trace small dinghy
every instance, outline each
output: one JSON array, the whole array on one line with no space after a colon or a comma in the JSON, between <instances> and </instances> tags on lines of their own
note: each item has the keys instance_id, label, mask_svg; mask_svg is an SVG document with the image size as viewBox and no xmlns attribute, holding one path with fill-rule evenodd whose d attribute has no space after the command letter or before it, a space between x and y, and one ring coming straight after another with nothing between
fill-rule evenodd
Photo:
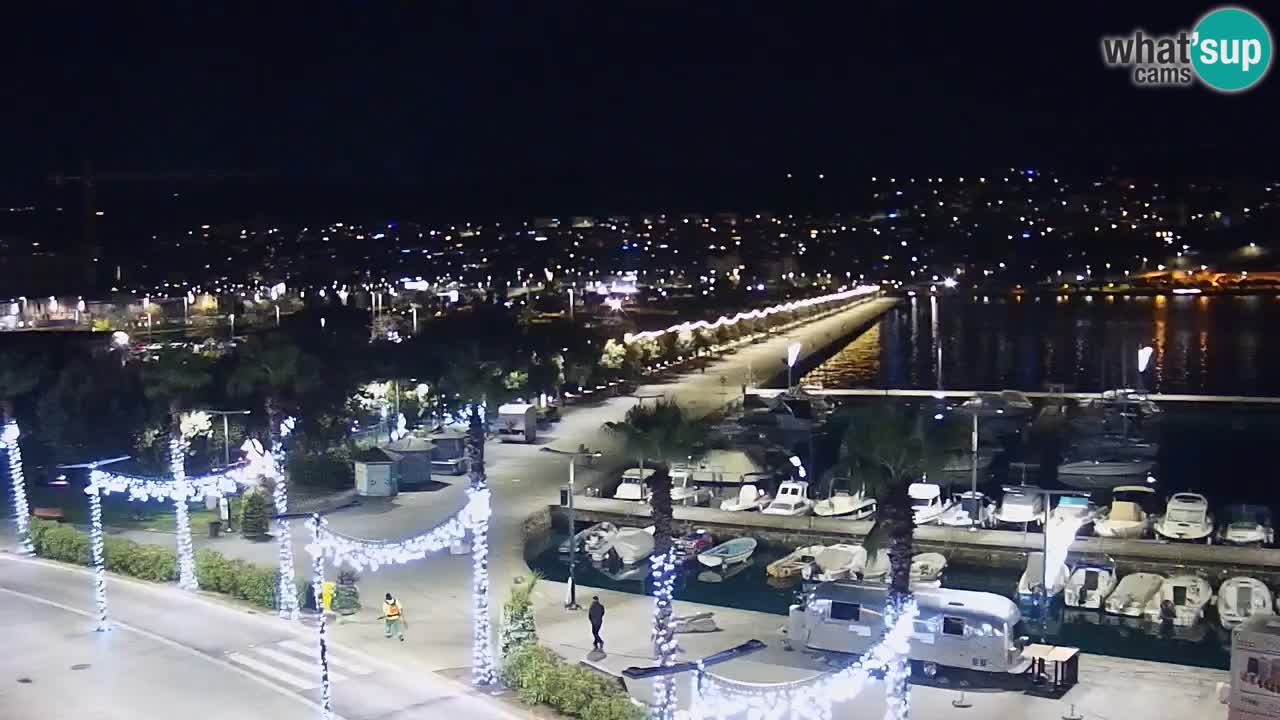
<instances>
[{"instance_id":1,"label":"small dinghy","mask_svg":"<svg viewBox=\"0 0 1280 720\"><path fill-rule=\"evenodd\" d=\"M1268 587L1261 581L1251 577L1237 576L1227 580L1220 586L1217 596L1217 606L1219 618L1223 627L1230 629L1254 615L1269 615L1274 613L1273 597Z\"/></svg>"},{"instance_id":2,"label":"small dinghy","mask_svg":"<svg viewBox=\"0 0 1280 720\"><path fill-rule=\"evenodd\" d=\"M755 538L735 538L697 555L699 563L710 568L718 568L744 562L753 554L759 544Z\"/></svg>"},{"instance_id":3,"label":"small dinghy","mask_svg":"<svg viewBox=\"0 0 1280 720\"><path fill-rule=\"evenodd\" d=\"M916 553L912 558L910 569L910 581L913 586L919 587L936 588L941 587L941 577L947 565L947 559L942 554L933 552Z\"/></svg>"},{"instance_id":4,"label":"small dinghy","mask_svg":"<svg viewBox=\"0 0 1280 720\"><path fill-rule=\"evenodd\" d=\"M805 569L815 564L817 554L824 550L824 546L818 545L800 547L783 557L769 564L766 568L767 575L771 578L785 579L803 576Z\"/></svg>"},{"instance_id":5,"label":"small dinghy","mask_svg":"<svg viewBox=\"0 0 1280 720\"><path fill-rule=\"evenodd\" d=\"M845 544L836 544L824 548L817 554L814 564L802 573L805 579L820 582L827 582L854 577L863 570L867 557L867 551L861 546Z\"/></svg>"}]
</instances>

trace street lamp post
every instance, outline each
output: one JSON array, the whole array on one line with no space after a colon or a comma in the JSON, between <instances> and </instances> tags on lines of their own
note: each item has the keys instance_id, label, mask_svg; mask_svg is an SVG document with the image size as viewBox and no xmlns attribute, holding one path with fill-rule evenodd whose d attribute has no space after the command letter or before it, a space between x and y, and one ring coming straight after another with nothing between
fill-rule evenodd
<instances>
[{"instance_id":1,"label":"street lamp post","mask_svg":"<svg viewBox=\"0 0 1280 720\"><path fill-rule=\"evenodd\" d=\"M220 415L223 421L224 429L224 468L230 467L229 452L229 426L228 415L248 415L252 412L248 410L203 410L202 412L212 415ZM227 529L230 530L231 515L229 506L229 502L225 497L219 496L218 502L219 506L220 516L225 512L228 525Z\"/></svg>"},{"instance_id":2,"label":"street lamp post","mask_svg":"<svg viewBox=\"0 0 1280 720\"><path fill-rule=\"evenodd\" d=\"M540 450L569 457L569 492L568 496L569 518L569 580L568 595L565 608L571 610L576 610L580 609L576 602L576 524L575 501L576 488L575 481L575 467L577 458L584 457L593 459L601 457L602 453L598 451L592 451L583 444L577 451L564 451L544 446Z\"/></svg>"}]
</instances>

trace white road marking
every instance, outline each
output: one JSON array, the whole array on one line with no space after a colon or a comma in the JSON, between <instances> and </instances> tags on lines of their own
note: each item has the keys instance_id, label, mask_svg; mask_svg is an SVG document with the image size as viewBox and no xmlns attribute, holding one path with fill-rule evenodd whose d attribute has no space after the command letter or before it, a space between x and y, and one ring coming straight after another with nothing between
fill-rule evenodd
<instances>
[{"instance_id":1,"label":"white road marking","mask_svg":"<svg viewBox=\"0 0 1280 720\"><path fill-rule=\"evenodd\" d=\"M258 646L238 654L243 655L250 653L259 657L269 658L275 664L289 666L303 673L304 677L313 677L311 687L315 687L320 685L318 660L307 660L276 650L269 646ZM344 675L335 671L335 664L331 658L329 675L332 682L349 679Z\"/></svg>"},{"instance_id":2,"label":"white road marking","mask_svg":"<svg viewBox=\"0 0 1280 720\"><path fill-rule=\"evenodd\" d=\"M347 673L353 675L363 675L372 673L374 670L359 664L350 659L345 651L335 651L330 647L328 654L331 666L339 666ZM314 646L310 647L293 640L285 640L275 644L279 646L307 657L314 657L318 652Z\"/></svg>"},{"instance_id":3,"label":"white road marking","mask_svg":"<svg viewBox=\"0 0 1280 720\"><path fill-rule=\"evenodd\" d=\"M233 652L226 654L226 658L231 662L256 672L275 681L281 682L291 686L300 691L312 689L320 684L318 672L314 672L315 677L303 678L284 671L274 665L256 659L246 654ZM311 670L317 671L318 667Z\"/></svg>"}]
</instances>

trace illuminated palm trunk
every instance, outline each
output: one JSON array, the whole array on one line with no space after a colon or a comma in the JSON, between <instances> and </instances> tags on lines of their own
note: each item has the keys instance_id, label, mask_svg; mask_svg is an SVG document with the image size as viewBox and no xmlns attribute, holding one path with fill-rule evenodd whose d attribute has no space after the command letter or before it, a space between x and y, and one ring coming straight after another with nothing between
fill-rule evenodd
<instances>
[{"instance_id":1,"label":"illuminated palm trunk","mask_svg":"<svg viewBox=\"0 0 1280 720\"><path fill-rule=\"evenodd\" d=\"M886 628L893 628L899 616L910 600L910 567L913 550L914 519L905 480L893 483L885 510L888 532L890 567L888 602L885 616ZM909 659L905 654L898 654L889 663L885 674L886 705L885 720L906 720L910 716Z\"/></svg>"},{"instance_id":2,"label":"illuminated palm trunk","mask_svg":"<svg viewBox=\"0 0 1280 720\"><path fill-rule=\"evenodd\" d=\"M651 559L651 575L654 591L653 627L652 632L655 657L661 667L674 664L677 647L673 620L674 612L673 603L674 583L677 577L672 540L672 526L673 512L671 494L671 478L667 467L659 465L651 479L650 500L654 525L654 549ZM652 719L657 720L673 720L677 697L673 676L659 676L654 683L654 697Z\"/></svg>"},{"instance_id":3,"label":"illuminated palm trunk","mask_svg":"<svg viewBox=\"0 0 1280 720\"><path fill-rule=\"evenodd\" d=\"M290 524L285 516L288 508L288 491L285 471L283 438L279 408L269 396L266 400L266 410L268 422L268 450L273 466L274 478L273 499L276 516L275 521L278 546L278 614L289 619L297 619L299 615L298 601L295 582Z\"/></svg>"},{"instance_id":4,"label":"illuminated palm trunk","mask_svg":"<svg viewBox=\"0 0 1280 720\"><path fill-rule=\"evenodd\" d=\"M192 492L185 473L186 442L181 430L180 415L176 402L170 405L171 422L169 442L170 458L170 468L174 489L173 495L175 506L179 580L179 586L188 590L198 590L198 583L195 575L193 542L192 542L188 503Z\"/></svg>"},{"instance_id":5,"label":"illuminated palm trunk","mask_svg":"<svg viewBox=\"0 0 1280 720\"><path fill-rule=\"evenodd\" d=\"M13 414L11 402L5 401L0 406L0 438L7 457L14 504L13 509L20 551L25 554L34 554L34 549L30 536L30 511L26 493L19 439L20 435L20 428Z\"/></svg>"},{"instance_id":6,"label":"illuminated palm trunk","mask_svg":"<svg viewBox=\"0 0 1280 720\"><path fill-rule=\"evenodd\" d=\"M468 465L469 486L468 491L470 511L468 515L472 533L473 583L473 654L472 679L474 685L489 685L496 682L493 654L489 598L488 557L488 528L490 512L490 496L484 464L484 446L485 438L479 406L472 405L465 448Z\"/></svg>"}]
</instances>

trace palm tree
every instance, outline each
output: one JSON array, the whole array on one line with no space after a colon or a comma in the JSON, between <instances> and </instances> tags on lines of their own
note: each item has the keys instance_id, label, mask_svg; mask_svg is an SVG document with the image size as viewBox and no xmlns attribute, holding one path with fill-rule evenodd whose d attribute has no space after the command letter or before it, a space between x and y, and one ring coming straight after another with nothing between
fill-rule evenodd
<instances>
[{"instance_id":1,"label":"palm tree","mask_svg":"<svg viewBox=\"0 0 1280 720\"><path fill-rule=\"evenodd\" d=\"M19 440L20 430L14 411L14 399L35 390L40 378L39 366L33 359L11 352L0 353L0 443L6 452L14 503L14 513L20 547L25 554L34 552L29 533L29 508L27 500Z\"/></svg>"},{"instance_id":2,"label":"palm tree","mask_svg":"<svg viewBox=\"0 0 1280 720\"><path fill-rule=\"evenodd\" d=\"M147 396L167 400L169 416L169 445L170 471L175 485L175 506L179 567L179 585L185 589L196 590L198 586L195 575L193 553L188 512L189 492L185 470L186 443L181 430L181 407L199 391L206 387L211 381L209 364L205 357L178 351L165 353L157 359L150 360L141 366L144 380L144 392Z\"/></svg>"},{"instance_id":3,"label":"palm tree","mask_svg":"<svg viewBox=\"0 0 1280 720\"><path fill-rule=\"evenodd\" d=\"M908 490L909 484L941 465L958 427L950 423L926 419L922 412L892 405L887 407L861 408L850 415L850 422L843 439L838 470L859 476L867 491L875 497L879 508L876 522L864 543L870 556L887 544L890 562L889 588L885 622L892 623L910 599L910 567L913 550L914 517ZM887 693L891 703L909 703L907 657L900 657L886 677Z\"/></svg>"}]
</instances>

